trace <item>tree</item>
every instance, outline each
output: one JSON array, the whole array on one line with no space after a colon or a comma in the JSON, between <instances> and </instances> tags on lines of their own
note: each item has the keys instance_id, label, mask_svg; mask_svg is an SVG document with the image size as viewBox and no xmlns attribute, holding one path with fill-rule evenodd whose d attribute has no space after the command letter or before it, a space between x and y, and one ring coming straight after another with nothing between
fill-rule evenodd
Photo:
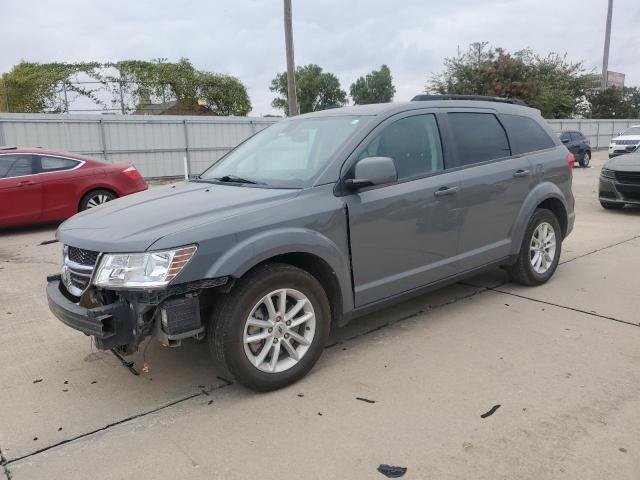
<instances>
[{"instance_id":1,"label":"tree","mask_svg":"<svg viewBox=\"0 0 640 480\"><path fill-rule=\"evenodd\" d=\"M586 96L590 107L589 109L591 118L640 118L640 89L637 87L625 87L621 89L615 87L611 87L604 90L596 90L588 92Z\"/></svg>"},{"instance_id":2,"label":"tree","mask_svg":"<svg viewBox=\"0 0 640 480\"><path fill-rule=\"evenodd\" d=\"M346 92L341 89L339 80L336 76L328 72L324 72L320 66L313 64L298 66L296 70L296 89L300 113L305 113L343 106L347 103ZM272 101L272 106L288 115L287 72L277 74L271 83L270 90L280 95Z\"/></svg>"},{"instance_id":3,"label":"tree","mask_svg":"<svg viewBox=\"0 0 640 480\"><path fill-rule=\"evenodd\" d=\"M239 80L234 77L195 69L188 59L183 58L178 62L172 63L162 59L151 61L129 60L108 64L109 67L115 70L115 74L108 77L115 103L119 102L119 90L122 89L123 94L127 96L127 110L131 111L140 105L161 102L165 104L170 101L176 101L175 111L180 114L201 113L202 107L212 115L233 115L244 116L248 114L252 107L246 88Z\"/></svg>"},{"instance_id":4,"label":"tree","mask_svg":"<svg viewBox=\"0 0 640 480\"><path fill-rule=\"evenodd\" d=\"M544 57L534 54L529 48L511 54L500 48L489 47L487 42L472 43L465 53L459 53L456 57L444 59L445 67L443 72L433 75L426 89L441 93L485 95L519 99L531 106L540 109L543 116L547 118L565 118L575 113L578 100L584 92L582 63L570 63L565 56L552 53Z\"/></svg>"},{"instance_id":5,"label":"tree","mask_svg":"<svg viewBox=\"0 0 640 480\"><path fill-rule=\"evenodd\" d=\"M350 87L350 95L356 105L360 105L376 103L386 103L392 101L396 90L392 82L392 78L390 70L386 65L382 65L378 71L374 70L365 76L359 77Z\"/></svg>"},{"instance_id":6,"label":"tree","mask_svg":"<svg viewBox=\"0 0 640 480\"><path fill-rule=\"evenodd\" d=\"M101 103L96 94L96 89L86 88L74 81L74 77L80 74L84 74L94 81L100 81L99 63L95 62L67 63L37 63L21 61L8 72L2 74L0 78L0 111L11 112L26 112L30 113L43 112L62 112L67 110L69 102L75 98L80 97L88 98L97 103Z\"/></svg>"}]
</instances>

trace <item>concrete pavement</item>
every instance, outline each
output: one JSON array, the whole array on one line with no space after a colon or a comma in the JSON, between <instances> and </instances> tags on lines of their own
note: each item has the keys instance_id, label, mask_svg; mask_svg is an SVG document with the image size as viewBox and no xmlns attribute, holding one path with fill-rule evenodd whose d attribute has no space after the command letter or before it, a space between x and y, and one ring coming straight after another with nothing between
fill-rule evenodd
<instances>
[{"instance_id":1,"label":"concrete pavement","mask_svg":"<svg viewBox=\"0 0 640 480\"><path fill-rule=\"evenodd\" d=\"M640 209L606 212L597 202L597 176L604 157L601 151L594 156L592 169L574 169L577 221L574 233L565 241L561 265L550 283L533 289L510 285L499 269L358 320L333 334L331 344L311 374L294 386L268 394L255 394L227 381L221 369L209 360L205 345L192 342L179 349L165 349L154 343L135 358L140 375L135 377L111 355L93 351L88 338L62 325L49 314L43 292L45 275L58 268L60 245L39 243L54 237L51 226L0 233L0 448L5 476L13 479L72 478L264 478L385 478L375 470L382 463L408 467L406 478L614 478L640 478L640 299L635 282L640 265ZM500 404L491 416L480 416Z\"/></svg>"}]
</instances>

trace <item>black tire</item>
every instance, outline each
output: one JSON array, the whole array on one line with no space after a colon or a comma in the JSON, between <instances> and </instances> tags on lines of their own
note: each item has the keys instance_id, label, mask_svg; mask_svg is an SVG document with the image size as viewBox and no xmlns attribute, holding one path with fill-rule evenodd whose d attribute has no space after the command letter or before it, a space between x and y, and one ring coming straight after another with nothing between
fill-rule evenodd
<instances>
[{"instance_id":1,"label":"black tire","mask_svg":"<svg viewBox=\"0 0 640 480\"><path fill-rule=\"evenodd\" d=\"M579 165L582 167L586 167L589 165L591 157L591 153L590 151L586 151L583 156L581 160L579 161Z\"/></svg>"},{"instance_id":2,"label":"black tire","mask_svg":"<svg viewBox=\"0 0 640 480\"><path fill-rule=\"evenodd\" d=\"M516 262L507 268L509 274L512 281L523 285L534 286L543 284L549 280L557 268L561 252L562 240L562 233L560 225L554 213L546 209L539 208L533 214L527 227ZM545 272L541 274L535 271L531 262L530 251L530 247L533 235L538 226L544 222L552 226L554 231L556 244L554 257L551 264Z\"/></svg>"},{"instance_id":3,"label":"black tire","mask_svg":"<svg viewBox=\"0 0 640 480\"><path fill-rule=\"evenodd\" d=\"M613 202L600 201L601 205L604 209L613 210L618 210L623 208L625 204Z\"/></svg>"},{"instance_id":4,"label":"black tire","mask_svg":"<svg viewBox=\"0 0 640 480\"><path fill-rule=\"evenodd\" d=\"M207 338L211 356L224 363L230 374L243 386L256 391L269 391L281 388L297 381L309 372L321 355L329 335L330 327L331 311L327 295L320 283L311 275L305 271L287 264L269 263L258 267L238 280L229 294L222 295L213 310L209 321ZM271 373L260 370L248 358L243 340L246 322L254 306L266 295L281 288L295 289L307 297L313 307L315 318L315 332L307 351L294 366L281 372Z\"/></svg>"},{"instance_id":5,"label":"black tire","mask_svg":"<svg viewBox=\"0 0 640 480\"><path fill-rule=\"evenodd\" d=\"M97 189L91 191L84 195L80 203L79 211L83 211L103 203L116 199L117 195L113 192L109 190L103 189ZM105 199L104 202L96 202L96 198Z\"/></svg>"}]
</instances>

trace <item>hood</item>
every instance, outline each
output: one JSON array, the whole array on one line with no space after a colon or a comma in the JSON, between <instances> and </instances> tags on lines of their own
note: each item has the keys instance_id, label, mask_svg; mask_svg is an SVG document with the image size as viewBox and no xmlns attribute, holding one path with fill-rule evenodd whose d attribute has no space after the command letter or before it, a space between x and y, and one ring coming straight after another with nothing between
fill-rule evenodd
<instances>
[{"instance_id":1,"label":"hood","mask_svg":"<svg viewBox=\"0 0 640 480\"><path fill-rule=\"evenodd\" d=\"M634 141L640 142L640 135L620 135L613 138L612 141L614 144L617 140Z\"/></svg>"},{"instance_id":2,"label":"hood","mask_svg":"<svg viewBox=\"0 0 640 480\"><path fill-rule=\"evenodd\" d=\"M617 171L640 172L640 153L630 153L613 158L606 163L603 168Z\"/></svg>"},{"instance_id":3,"label":"hood","mask_svg":"<svg viewBox=\"0 0 640 480\"><path fill-rule=\"evenodd\" d=\"M255 211L270 205L293 198L297 195L299 190L259 188L191 182L152 188L143 192L127 196L77 214L62 224L59 228L56 237L63 243L90 250L102 252L137 252L144 251L160 238L170 234Z\"/></svg>"}]
</instances>

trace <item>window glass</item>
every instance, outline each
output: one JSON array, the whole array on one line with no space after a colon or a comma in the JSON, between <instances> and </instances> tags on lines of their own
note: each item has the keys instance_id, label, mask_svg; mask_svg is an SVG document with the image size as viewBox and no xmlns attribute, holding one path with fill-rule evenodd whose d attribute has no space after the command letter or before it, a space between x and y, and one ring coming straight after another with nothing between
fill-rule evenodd
<instances>
[{"instance_id":1,"label":"window glass","mask_svg":"<svg viewBox=\"0 0 640 480\"><path fill-rule=\"evenodd\" d=\"M500 115L500 119L507 132L510 142L512 153L514 155L526 153L551 148L555 146L554 142L539 124L531 118L519 115L506 115ZM568 137L566 132L562 134L562 138Z\"/></svg>"},{"instance_id":2,"label":"window glass","mask_svg":"<svg viewBox=\"0 0 640 480\"><path fill-rule=\"evenodd\" d=\"M457 113L453 112L447 114L457 148L461 165L469 165L499 158L507 157L511 154L506 134L494 114L478 113Z\"/></svg>"},{"instance_id":3,"label":"window glass","mask_svg":"<svg viewBox=\"0 0 640 480\"><path fill-rule=\"evenodd\" d=\"M289 119L277 123L263 130L231 152L204 172L200 177L199 181L215 180L227 176L236 176L273 187L302 188L311 185L313 180L329 163L336 152L362 124L366 122L366 117L352 116L328 116L324 117L306 117Z\"/></svg>"},{"instance_id":4,"label":"window glass","mask_svg":"<svg viewBox=\"0 0 640 480\"><path fill-rule=\"evenodd\" d=\"M403 118L389 125L369 143L366 149L359 155L359 159L374 156L389 157L394 160L399 179L405 179L419 176L443 170L443 158L438 127L434 115L426 114Z\"/></svg>"},{"instance_id":5,"label":"window glass","mask_svg":"<svg viewBox=\"0 0 640 480\"><path fill-rule=\"evenodd\" d=\"M43 171L53 171L70 169L76 166L79 162L69 159L62 158L56 157L42 156L40 157L41 169Z\"/></svg>"},{"instance_id":6,"label":"window glass","mask_svg":"<svg viewBox=\"0 0 640 480\"><path fill-rule=\"evenodd\" d=\"M8 178L33 174L31 155L0 155L0 178Z\"/></svg>"},{"instance_id":7,"label":"window glass","mask_svg":"<svg viewBox=\"0 0 640 480\"><path fill-rule=\"evenodd\" d=\"M572 141L579 141L580 139L579 135L575 132L570 132L571 140Z\"/></svg>"}]
</instances>

